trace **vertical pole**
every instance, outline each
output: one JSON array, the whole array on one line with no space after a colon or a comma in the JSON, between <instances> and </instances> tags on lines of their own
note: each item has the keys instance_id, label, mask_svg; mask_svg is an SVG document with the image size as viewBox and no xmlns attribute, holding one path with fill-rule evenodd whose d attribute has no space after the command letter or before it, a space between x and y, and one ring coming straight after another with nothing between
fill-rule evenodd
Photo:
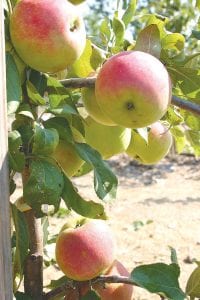
<instances>
[{"instance_id":1,"label":"vertical pole","mask_svg":"<svg viewBox=\"0 0 200 300\"><path fill-rule=\"evenodd\" d=\"M8 174L7 153L8 149L7 140L7 129L6 90L6 82L5 59L5 50L4 27L4 21L3 2L4 1L0 0L0 300L13 300L12 287L12 263L11 256L10 225L9 198L9 181Z\"/></svg>"}]
</instances>

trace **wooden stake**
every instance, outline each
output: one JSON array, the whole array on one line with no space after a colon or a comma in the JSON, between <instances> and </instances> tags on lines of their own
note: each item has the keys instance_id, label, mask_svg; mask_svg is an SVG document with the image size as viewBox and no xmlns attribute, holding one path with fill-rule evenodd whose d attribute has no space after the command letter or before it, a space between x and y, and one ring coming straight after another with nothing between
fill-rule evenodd
<instances>
[{"instance_id":1,"label":"wooden stake","mask_svg":"<svg viewBox=\"0 0 200 300\"><path fill-rule=\"evenodd\" d=\"M12 285L12 264L11 255L10 222L9 199L9 181L8 174L7 153L8 149L7 140L7 128L6 89L6 82L5 59L5 49L4 26L3 2L4 1L0 0L0 300L13 300Z\"/></svg>"}]
</instances>

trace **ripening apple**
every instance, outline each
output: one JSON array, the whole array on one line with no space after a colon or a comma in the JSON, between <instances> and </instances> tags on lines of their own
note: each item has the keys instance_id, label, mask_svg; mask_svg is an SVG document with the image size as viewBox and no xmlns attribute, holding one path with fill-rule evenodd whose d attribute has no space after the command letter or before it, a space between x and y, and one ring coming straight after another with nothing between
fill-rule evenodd
<instances>
[{"instance_id":1,"label":"ripening apple","mask_svg":"<svg viewBox=\"0 0 200 300\"><path fill-rule=\"evenodd\" d=\"M95 91L95 89L93 88L83 88L82 91L82 100L85 108L88 113L95 121L104 125L111 126L117 125L112 121L103 113L98 104L96 100Z\"/></svg>"},{"instance_id":2,"label":"ripening apple","mask_svg":"<svg viewBox=\"0 0 200 300\"><path fill-rule=\"evenodd\" d=\"M171 100L171 82L167 71L163 64L155 57L147 53L139 51L124 51L113 56L104 63L97 76L95 87L96 98L100 108L113 122L121 126L132 128L140 128L145 127L159 120L164 115L167 110Z\"/></svg>"},{"instance_id":3,"label":"ripening apple","mask_svg":"<svg viewBox=\"0 0 200 300\"><path fill-rule=\"evenodd\" d=\"M115 258L115 242L111 230L105 221L82 218L78 220L73 220L64 226L58 236L56 243L56 260L63 273L70 279L81 281L89 280L98 276L107 270L112 264Z\"/></svg>"},{"instance_id":4,"label":"ripening apple","mask_svg":"<svg viewBox=\"0 0 200 300\"><path fill-rule=\"evenodd\" d=\"M84 123L85 131L85 137L86 143L87 143L92 147L96 149L102 156L104 159L108 159L112 156L125 152L130 142L131 138L131 129L122 127L120 126L108 126L98 123L89 116L85 119L85 125Z\"/></svg>"},{"instance_id":5,"label":"ripening apple","mask_svg":"<svg viewBox=\"0 0 200 300\"><path fill-rule=\"evenodd\" d=\"M101 298L101 300L132 300L133 298L133 285L126 284L120 283L109 283L104 287L98 287L96 290L97 292ZM113 264L109 270L107 271L105 275L110 275L110 276L114 275L119 276L124 276L128 277L131 275L128 271L120 261L116 260L115 260Z\"/></svg>"},{"instance_id":6,"label":"ripening apple","mask_svg":"<svg viewBox=\"0 0 200 300\"><path fill-rule=\"evenodd\" d=\"M55 150L51 155L59 165L62 169L65 174L69 177L73 176L80 168L84 163L84 162L77 153L74 145L65 140L60 140L58 145ZM72 130L73 135L75 142L83 143L85 140L84 138L78 130L73 127Z\"/></svg>"},{"instance_id":7,"label":"ripening apple","mask_svg":"<svg viewBox=\"0 0 200 300\"><path fill-rule=\"evenodd\" d=\"M14 8L10 21L10 33L12 42L18 54L23 61L32 68L42 72L50 72L52 73L64 70L70 65L72 65L76 59L80 57L84 49L86 40L86 36L84 23L75 6L66 0L20 0Z\"/></svg>"},{"instance_id":8,"label":"ripening apple","mask_svg":"<svg viewBox=\"0 0 200 300\"><path fill-rule=\"evenodd\" d=\"M132 131L132 135L130 144L126 151L127 154L131 157L137 160L143 164L153 164L157 163L163 158L166 156L172 144L172 135L170 131L164 125L159 122L156 122L150 126L148 134L148 143L137 133L134 131Z\"/></svg>"}]
</instances>

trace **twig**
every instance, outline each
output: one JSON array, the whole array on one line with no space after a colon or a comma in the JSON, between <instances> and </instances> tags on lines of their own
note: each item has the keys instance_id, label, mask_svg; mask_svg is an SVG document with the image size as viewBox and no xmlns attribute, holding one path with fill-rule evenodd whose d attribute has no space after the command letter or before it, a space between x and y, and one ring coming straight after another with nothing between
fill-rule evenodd
<instances>
[{"instance_id":1,"label":"twig","mask_svg":"<svg viewBox=\"0 0 200 300\"><path fill-rule=\"evenodd\" d=\"M120 276L113 275L111 276L102 275L92 280L91 282L92 286L93 284L102 283L119 283L128 284L136 286L137 286L139 285L135 283L130 277Z\"/></svg>"},{"instance_id":2,"label":"twig","mask_svg":"<svg viewBox=\"0 0 200 300\"><path fill-rule=\"evenodd\" d=\"M74 281L70 281L63 285L52 290L53 291L48 292L43 296L43 300L47 300L52 299L57 296L59 295L59 296L64 294L67 293L68 290L71 289L81 288L81 285L86 284L88 284L88 287L94 287L98 285L102 285L102 286L106 283L119 283L130 284L136 286L138 286L131 278L122 276L102 276L104 275L97 277L89 281L80 282Z\"/></svg>"},{"instance_id":3,"label":"twig","mask_svg":"<svg viewBox=\"0 0 200 300\"><path fill-rule=\"evenodd\" d=\"M60 80L60 82L64 87L77 88L90 87L94 87L96 79L96 77L88 77L86 78L72 78L68 79Z\"/></svg>"},{"instance_id":4,"label":"twig","mask_svg":"<svg viewBox=\"0 0 200 300\"><path fill-rule=\"evenodd\" d=\"M95 85L96 77L87 77L85 78L73 78L62 80L60 82L62 85L68 88L77 88L90 87L94 87ZM173 95L172 98L172 104L177 106L185 110L187 110L195 114L200 115L200 105L197 104L188 100L183 99Z\"/></svg>"}]
</instances>

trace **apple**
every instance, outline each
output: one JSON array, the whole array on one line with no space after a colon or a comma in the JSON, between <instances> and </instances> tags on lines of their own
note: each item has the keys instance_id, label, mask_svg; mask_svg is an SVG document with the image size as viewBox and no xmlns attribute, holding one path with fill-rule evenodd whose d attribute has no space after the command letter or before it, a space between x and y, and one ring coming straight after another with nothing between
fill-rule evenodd
<instances>
[{"instance_id":1,"label":"apple","mask_svg":"<svg viewBox=\"0 0 200 300\"><path fill-rule=\"evenodd\" d=\"M77 5L82 3L86 0L70 0L68 1L75 5Z\"/></svg>"},{"instance_id":2,"label":"apple","mask_svg":"<svg viewBox=\"0 0 200 300\"><path fill-rule=\"evenodd\" d=\"M132 130L132 135L130 144L126 151L127 154L131 157L137 160L143 164L153 164L157 163L163 158L166 156L172 144L172 135L170 131L163 125L159 122L156 122L150 126L148 134L148 144L137 132L133 131Z\"/></svg>"},{"instance_id":3,"label":"apple","mask_svg":"<svg viewBox=\"0 0 200 300\"><path fill-rule=\"evenodd\" d=\"M74 145L65 140L60 140L58 145L55 150L51 155L59 165L62 169L65 174L69 177L73 176L81 167L84 163L84 162L77 153ZM77 129L73 127L72 130L73 136L75 141L81 143L85 142L85 139Z\"/></svg>"},{"instance_id":4,"label":"apple","mask_svg":"<svg viewBox=\"0 0 200 300\"><path fill-rule=\"evenodd\" d=\"M107 159L114 155L125 152L130 142L131 138L131 129L122 127L120 126L108 126L98 123L89 116L85 119L85 125L84 123L85 131L85 137L86 143L87 143L92 147L96 149L102 156L105 159Z\"/></svg>"},{"instance_id":5,"label":"apple","mask_svg":"<svg viewBox=\"0 0 200 300\"><path fill-rule=\"evenodd\" d=\"M109 283L104 287L97 287L96 290L99 295L101 298L101 300L132 300L133 298L133 285L126 284L120 283ZM120 261L116 260L115 260L113 264L109 270L107 271L106 275L110 275L110 276L114 275L119 276L124 276L128 277L131 275L128 271Z\"/></svg>"},{"instance_id":6,"label":"apple","mask_svg":"<svg viewBox=\"0 0 200 300\"><path fill-rule=\"evenodd\" d=\"M97 102L95 94L95 89L93 88L83 88L82 91L82 100L85 108L88 113L95 121L104 125L112 126L117 125L107 117L101 110Z\"/></svg>"},{"instance_id":7,"label":"apple","mask_svg":"<svg viewBox=\"0 0 200 300\"><path fill-rule=\"evenodd\" d=\"M167 70L161 62L153 56L147 53L139 51L124 51L113 56L104 63L97 76L95 87L96 98L100 108L113 122L121 126L132 128L140 128L145 127L159 120L166 112L170 103L172 90L171 83Z\"/></svg>"},{"instance_id":8,"label":"apple","mask_svg":"<svg viewBox=\"0 0 200 300\"><path fill-rule=\"evenodd\" d=\"M79 177L87 174L93 170L93 168L91 164L84 162L83 164L74 175L74 177Z\"/></svg>"},{"instance_id":9,"label":"apple","mask_svg":"<svg viewBox=\"0 0 200 300\"><path fill-rule=\"evenodd\" d=\"M68 278L79 281L84 281L92 279L106 271L112 264L114 260L115 246L114 238L110 229L106 222L102 220L95 220L83 218L77 220L76 219L69 222L64 226L58 236L56 243L56 260L61 270Z\"/></svg>"},{"instance_id":10,"label":"apple","mask_svg":"<svg viewBox=\"0 0 200 300\"><path fill-rule=\"evenodd\" d=\"M76 60L80 57L84 49L86 41L86 36L84 23L75 6L66 0L20 0L14 8L10 21L10 33L12 42L18 54L23 61L32 68L42 72L50 72L52 73L64 70Z\"/></svg>"}]
</instances>

